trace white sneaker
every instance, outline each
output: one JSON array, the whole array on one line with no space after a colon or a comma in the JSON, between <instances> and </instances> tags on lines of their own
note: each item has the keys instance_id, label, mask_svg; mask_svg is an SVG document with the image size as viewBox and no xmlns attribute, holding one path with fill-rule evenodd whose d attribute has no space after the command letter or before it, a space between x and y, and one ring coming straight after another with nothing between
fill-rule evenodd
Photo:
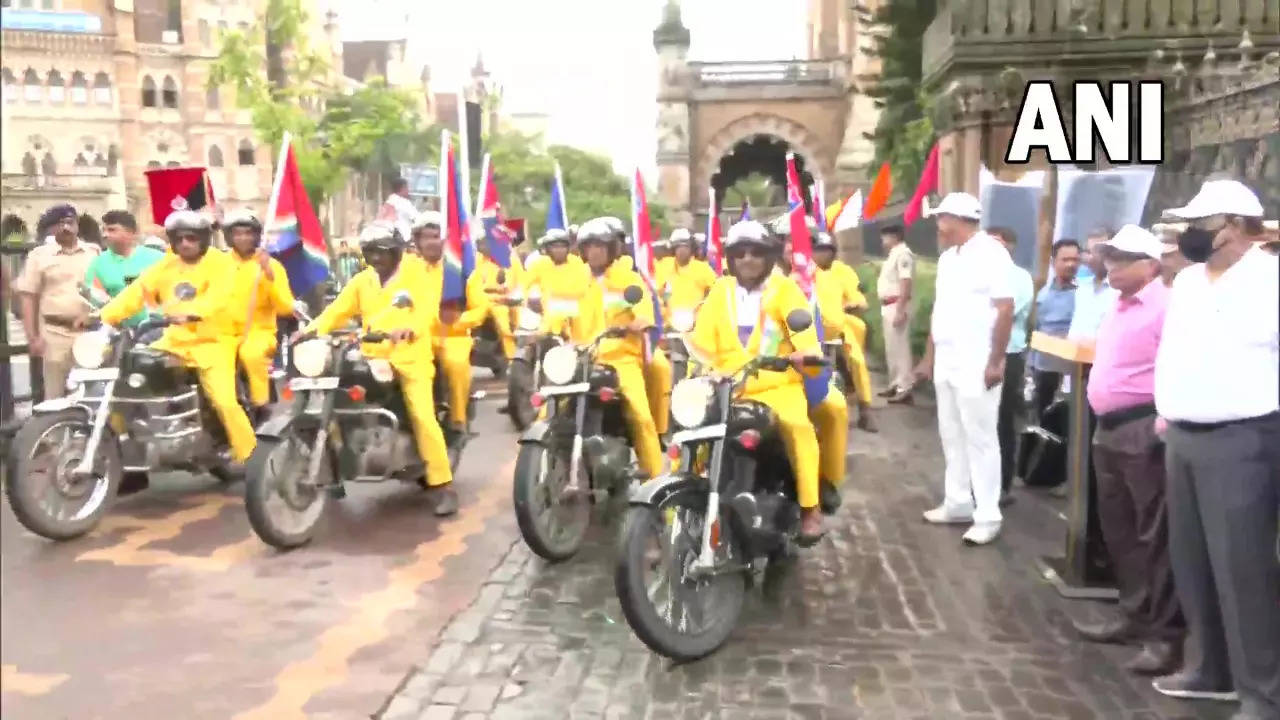
<instances>
[{"instance_id":1,"label":"white sneaker","mask_svg":"<svg viewBox=\"0 0 1280 720\"><path fill-rule=\"evenodd\" d=\"M927 522L935 524L962 524L972 522L972 511L964 511L949 507L944 502L944 504L923 513L923 519Z\"/></svg>"},{"instance_id":2,"label":"white sneaker","mask_svg":"<svg viewBox=\"0 0 1280 720\"><path fill-rule=\"evenodd\" d=\"M965 533L962 537L962 539L966 545L984 545L989 543L996 539L1000 532L1001 528L1001 522L975 522Z\"/></svg>"}]
</instances>

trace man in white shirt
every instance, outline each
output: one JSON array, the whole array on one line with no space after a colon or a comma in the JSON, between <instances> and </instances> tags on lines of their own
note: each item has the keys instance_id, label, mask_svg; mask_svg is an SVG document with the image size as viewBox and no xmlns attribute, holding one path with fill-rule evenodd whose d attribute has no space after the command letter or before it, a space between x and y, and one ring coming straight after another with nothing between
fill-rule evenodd
<instances>
[{"instance_id":1,"label":"man in white shirt","mask_svg":"<svg viewBox=\"0 0 1280 720\"><path fill-rule=\"evenodd\" d=\"M924 358L915 371L920 378L933 377L937 398L939 432L945 460L945 498L941 505L924 513L924 520L937 524L973 523L963 537L967 545L983 545L995 540L1000 530L1001 458L997 432L998 410L1013 316L1012 261L1005 247L995 238L979 229L981 206L977 199L965 193L950 193L930 215L936 216L940 246L947 248L939 258L930 337Z\"/></svg>"},{"instance_id":2,"label":"man in white shirt","mask_svg":"<svg viewBox=\"0 0 1280 720\"><path fill-rule=\"evenodd\" d=\"M385 204L394 213L394 217L385 218L392 221L400 232L403 238L410 238L412 224L420 212L416 207L410 197L408 180L404 178L398 178L392 182L392 192L388 197Z\"/></svg>"},{"instance_id":3,"label":"man in white shirt","mask_svg":"<svg viewBox=\"0 0 1280 720\"><path fill-rule=\"evenodd\" d=\"M1107 271L1103 261L1102 246L1110 240L1112 234L1109 230L1101 229L1093 232L1089 235L1082 258L1091 272L1091 276L1079 282L1076 291L1073 314L1067 337L1072 340L1089 341L1096 337L1098 328L1106 311L1115 306L1119 292L1111 287L1107 279Z\"/></svg>"},{"instance_id":4,"label":"man in white shirt","mask_svg":"<svg viewBox=\"0 0 1280 720\"><path fill-rule=\"evenodd\" d=\"M1154 682L1156 690L1175 697L1231 699L1233 687L1242 702L1236 720L1280 718L1280 562L1277 558L1280 494L1280 261L1253 245L1262 234L1262 205L1251 190L1235 180L1210 180L1185 207L1167 211L1191 224L1177 239L1182 254L1193 263L1174 278L1155 367L1154 394L1160 421L1167 423L1166 452L1170 558L1188 631L1183 671Z\"/></svg>"}]
</instances>

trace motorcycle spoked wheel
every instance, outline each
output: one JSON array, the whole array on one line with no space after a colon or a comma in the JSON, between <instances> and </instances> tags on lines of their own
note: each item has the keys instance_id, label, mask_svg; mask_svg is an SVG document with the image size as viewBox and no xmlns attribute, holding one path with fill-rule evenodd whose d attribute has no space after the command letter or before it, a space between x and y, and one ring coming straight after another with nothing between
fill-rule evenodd
<instances>
[{"instance_id":1,"label":"motorcycle spoked wheel","mask_svg":"<svg viewBox=\"0 0 1280 720\"><path fill-rule=\"evenodd\" d=\"M591 509L590 496L585 493L566 498L561 492L568 486L570 460L567 452L556 452L539 443L525 443L520 446L516 464L513 491L514 509L521 534L526 543L534 553L551 562L559 562L569 559L577 553L590 525ZM584 468L580 468L584 487L587 482Z\"/></svg>"},{"instance_id":2,"label":"motorcycle spoked wheel","mask_svg":"<svg viewBox=\"0 0 1280 720\"><path fill-rule=\"evenodd\" d=\"M329 494L326 487L302 485L300 481L305 478L310 455L310 445L294 435L282 440L260 439L246 466L245 504L251 527L261 540L281 550L296 548L309 542L324 512ZM318 485L326 485L331 482L333 469L328 453L321 462Z\"/></svg>"},{"instance_id":3,"label":"motorcycle spoked wheel","mask_svg":"<svg viewBox=\"0 0 1280 720\"><path fill-rule=\"evenodd\" d=\"M531 399L534 383L534 369L527 361L516 359L511 362L507 375L508 381L507 413L518 431L524 431L533 423L537 415L537 411L533 408Z\"/></svg>"},{"instance_id":4,"label":"motorcycle spoked wheel","mask_svg":"<svg viewBox=\"0 0 1280 720\"><path fill-rule=\"evenodd\" d=\"M677 661L691 661L711 654L724 644L735 629L745 601L747 578L744 572L730 572L697 578L689 578L688 571L700 548L707 498L705 492L685 492L673 495L657 507L635 506L629 509L621 529L615 573L615 588L625 618L637 637L655 652ZM718 561L733 562L730 549L734 547L728 523L720 523Z\"/></svg>"},{"instance_id":5,"label":"motorcycle spoked wheel","mask_svg":"<svg viewBox=\"0 0 1280 720\"><path fill-rule=\"evenodd\" d=\"M96 527L116 496L123 474L123 466L115 435L106 427L98 447L95 465L100 471L89 478L73 478L70 471L82 459L92 428L81 412L69 410L62 412L36 415L27 420L17 432L11 446L10 473L7 488L11 507L20 523L30 531L51 540L67 540L81 536Z\"/></svg>"}]
</instances>

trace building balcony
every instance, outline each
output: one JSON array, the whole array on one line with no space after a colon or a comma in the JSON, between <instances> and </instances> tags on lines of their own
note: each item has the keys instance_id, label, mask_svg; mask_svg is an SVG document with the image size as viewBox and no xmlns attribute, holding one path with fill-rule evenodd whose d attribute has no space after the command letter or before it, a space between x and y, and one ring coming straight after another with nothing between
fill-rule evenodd
<instances>
[{"instance_id":1,"label":"building balcony","mask_svg":"<svg viewBox=\"0 0 1280 720\"><path fill-rule=\"evenodd\" d=\"M115 36L89 33L14 29L4 27L2 34L3 48L6 53L17 51L25 51L58 55L95 55L110 56L115 50Z\"/></svg>"},{"instance_id":2,"label":"building balcony","mask_svg":"<svg viewBox=\"0 0 1280 720\"><path fill-rule=\"evenodd\" d=\"M934 84L945 76L996 73L1005 68L1041 68L1050 73L1104 67L1128 67L1140 70L1157 48L1190 59L1202 57L1210 46L1221 51L1239 46L1247 30L1255 59L1280 49L1280 7L1275 0L1203 0L1197 5L1166 0L1111 0L1082 4L1063 13L1062 4L1046 0L945 0L924 35L922 69L926 84Z\"/></svg>"},{"instance_id":3,"label":"building balcony","mask_svg":"<svg viewBox=\"0 0 1280 720\"><path fill-rule=\"evenodd\" d=\"M3 173L0 177L0 183L5 193L26 194L44 194L55 191L79 194L109 194L112 190L112 180L104 167L73 168L70 173L47 174Z\"/></svg>"}]
</instances>

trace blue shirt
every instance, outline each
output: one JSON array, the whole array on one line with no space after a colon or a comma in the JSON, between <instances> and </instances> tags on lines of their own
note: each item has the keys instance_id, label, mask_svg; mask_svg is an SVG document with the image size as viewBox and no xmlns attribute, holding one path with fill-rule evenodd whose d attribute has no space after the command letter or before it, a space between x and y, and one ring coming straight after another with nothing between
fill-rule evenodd
<instances>
[{"instance_id":1,"label":"blue shirt","mask_svg":"<svg viewBox=\"0 0 1280 720\"><path fill-rule=\"evenodd\" d=\"M1074 314L1067 335L1070 339L1089 340L1095 338L1104 314L1115 305L1120 293L1111 286L1105 278L1100 286L1092 280L1078 284L1074 305Z\"/></svg>"},{"instance_id":2,"label":"blue shirt","mask_svg":"<svg viewBox=\"0 0 1280 720\"><path fill-rule=\"evenodd\" d=\"M1061 337L1066 337L1070 328L1076 305L1076 285L1060 286L1056 278L1041 288L1036 298L1037 330L1046 334ZM1043 371L1064 372L1070 367L1067 361L1033 351L1030 362L1032 368Z\"/></svg>"},{"instance_id":3,"label":"blue shirt","mask_svg":"<svg viewBox=\"0 0 1280 720\"><path fill-rule=\"evenodd\" d=\"M1006 353L1011 354L1023 352L1027 348L1028 322L1034 294L1033 282L1030 273L1021 267L1014 265L1011 270L1011 285L1013 289L1014 315L1009 344Z\"/></svg>"}]
</instances>

